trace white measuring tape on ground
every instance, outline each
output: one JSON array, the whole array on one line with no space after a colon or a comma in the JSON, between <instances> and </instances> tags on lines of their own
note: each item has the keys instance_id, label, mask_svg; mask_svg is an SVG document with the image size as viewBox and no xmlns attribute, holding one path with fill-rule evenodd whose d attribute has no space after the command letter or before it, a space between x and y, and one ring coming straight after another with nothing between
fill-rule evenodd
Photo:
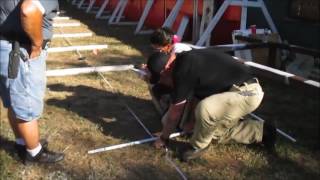
<instances>
[{"instance_id":1,"label":"white measuring tape on ground","mask_svg":"<svg viewBox=\"0 0 320 180\"><path fill-rule=\"evenodd\" d=\"M74 51L81 51L90 50L107 49L108 47L108 45L85 45L81 46L74 46L58 47L53 47L48 49L48 52L51 53L63 52Z\"/></svg>"},{"instance_id":2,"label":"white measuring tape on ground","mask_svg":"<svg viewBox=\"0 0 320 180\"><path fill-rule=\"evenodd\" d=\"M46 72L46 76L48 77L67 76L81 74L98 72L102 72L117 71L124 71L129 70L134 67L132 66L134 65L117 65L115 66L105 66L91 67L73 68L66 69L48 70Z\"/></svg>"},{"instance_id":3,"label":"white measuring tape on ground","mask_svg":"<svg viewBox=\"0 0 320 180\"><path fill-rule=\"evenodd\" d=\"M54 34L52 38L78 38L85 37L89 37L93 36L93 33L89 32L87 33L70 33L58 34Z\"/></svg>"}]
</instances>

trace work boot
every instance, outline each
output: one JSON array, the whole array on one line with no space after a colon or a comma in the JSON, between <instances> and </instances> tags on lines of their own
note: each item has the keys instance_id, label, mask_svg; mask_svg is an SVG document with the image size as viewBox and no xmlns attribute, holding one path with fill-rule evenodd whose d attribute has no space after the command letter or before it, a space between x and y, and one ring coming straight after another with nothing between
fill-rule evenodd
<instances>
[{"instance_id":1,"label":"work boot","mask_svg":"<svg viewBox=\"0 0 320 180\"><path fill-rule=\"evenodd\" d=\"M16 144L16 142L14 146L16 151L16 152L18 155L18 157L22 160L24 160L26 157L27 152L26 150L26 146L24 145ZM40 143L42 146L42 147L46 148L48 145L48 141L45 139L40 139Z\"/></svg>"},{"instance_id":2,"label":"work boot","mask_svg":"<svg viewBox=\"0 0 320 180\"><path fill-rule=\"evenodd\" d=\"M25 164L27 165L31 163L54 163L60 161L64 159L64 154L62 153L58 153L47 150L47 148L42 148L40 152L34 157L33 157L28 153L26 153L26 157L24 163Z\"/></svg>"},{"instance_id":3,"label":"work boot","mask_svg":"<svg viewBox=\"0 0 320 180\"><path fill-rule=\"evenodd\" d=\"M262 143L268 152L274 154L275 152L276 133L276 129L273 123L265 122L263 126L263 132Z\"/></svg>"},{"instance_id":4,"label":"work boot","mask_svg":"<svg viewBox=\"0 0 320 180\"><path fill-rule=\"evenodd\" d=\"M195 148L191 145L189 144L186 148L182 153L182 161L187 162L189 161L197 158L204 154L209 148L210 144L206 147L201 149Z\"/></svg>"}]
</instances>

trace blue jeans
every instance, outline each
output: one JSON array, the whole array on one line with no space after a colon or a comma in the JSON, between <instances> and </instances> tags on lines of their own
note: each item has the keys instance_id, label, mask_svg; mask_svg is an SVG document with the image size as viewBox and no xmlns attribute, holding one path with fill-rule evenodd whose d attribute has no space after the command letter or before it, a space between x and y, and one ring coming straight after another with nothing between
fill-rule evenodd
<instances>
[{"instance_id":1,"label":"blue jeans","mask_svg":"<svg viewBox=\"0 0 320 180\"><path fill-rule=\"evenodd\" d=\"M9 54L12 48L11 43L4 40L0 40L0 95L4 105L7 108L11 108L17 118L25 121L29 121L37 119L41 116L43 109L43 100L45 91L46 83L46 61L47 54L46 49L42 51L40 56L36 58L24 61L20 58L20 63L19 70L17 78L13 79L8 78L8 72ZM29 57L26 48L20 48L21 52L27 57Z\"/></svg>"}]
</instances>

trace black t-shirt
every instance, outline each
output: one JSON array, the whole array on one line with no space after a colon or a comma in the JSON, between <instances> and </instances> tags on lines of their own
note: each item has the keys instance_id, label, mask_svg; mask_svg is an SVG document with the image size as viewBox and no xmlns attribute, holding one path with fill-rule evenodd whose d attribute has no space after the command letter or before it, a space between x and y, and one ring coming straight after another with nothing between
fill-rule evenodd
<instances>
[{"instance_id":1,"label":"black t-shirt","mask_svg":"<svg viewBox=\"0 0 320 180\"><path fill-rule=\"evenodd\" d=\"M0 32L1 36L4 36L9 39L15 38L17 39L18 38L21 42L25 42L29 40L28 39L21 26L20 13L21 0L0 0ZM55 17L59 7L58 2L58 0L39 0L41 4L45 10L45 12L43 16L43 39L47 39L45 40L51 39L52 35L52 21L53 17Z\"/></svg>"},{"instance_id":2,"label":"black t-shirt","mask_svg":"<svg viewBox=\"0 0 320 180\"><path fill-rule=\"evenodd\" d=\"M175 62L175 66L173 70L173 80L174 86L173 97L173 103L178 103L188 99L194 96L200 99L206 98L211 95L227 91L231 88L233 84L240 84L248 79L253 78L250 74L248 67L235 60L230 56L221 52L215 50L209 49L200 49L198 50L194 50L177 55Z\"/></svg>"}]
</instances>

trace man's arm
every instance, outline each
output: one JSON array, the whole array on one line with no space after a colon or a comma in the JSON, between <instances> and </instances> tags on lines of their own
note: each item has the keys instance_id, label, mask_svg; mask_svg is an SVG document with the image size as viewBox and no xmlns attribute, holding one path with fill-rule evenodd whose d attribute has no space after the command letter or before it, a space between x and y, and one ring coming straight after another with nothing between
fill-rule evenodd
<instances>
[{"instance_id":1,"label":"man's arm","mask_svg":"<svg viewBox=\"0 0 320 180\"><path fill-rule=\"evenodd\" d=\"M168 111L169 114L167 118L166 123L163 128L162 131L160 138L154 142L154 146L157 148L160 148L164 146L169 138L170 134L173 133L179 122L180 118L182 115L186 102L187 101L183 101L183 102L176 104L171 104Z\"/></svg>"},{"instance_id":2,"label":"man's arm","mask_svg":"<svg viewBox=\"0 0 320 180\"><path fill-rule=\"evenodd\" d=\"M168 111L169 113L168 118L165 125L164 126L162 130L162 135L161 135L163 139L168 139L171 133L173 133L176 128L183 113L185 107L186 101L183 101L183 102L175 104L171 104Z\"/></svg>"},{"instance_id":3,"label":"man's arm","mask_svg":"<svg viewBox=\"0 0 320 180\"><path fill-rule=\"evenodd\" d=\"M31 45L29 54L31 59L39 56L40 55L43 41L42 30L43 17L43 13L39 7L39 1L37 0L24 0L21 5L21 14L20 12L21 19L21 24L24 31L27 35L31 41Z\"/></svg>"}]
</instances>

